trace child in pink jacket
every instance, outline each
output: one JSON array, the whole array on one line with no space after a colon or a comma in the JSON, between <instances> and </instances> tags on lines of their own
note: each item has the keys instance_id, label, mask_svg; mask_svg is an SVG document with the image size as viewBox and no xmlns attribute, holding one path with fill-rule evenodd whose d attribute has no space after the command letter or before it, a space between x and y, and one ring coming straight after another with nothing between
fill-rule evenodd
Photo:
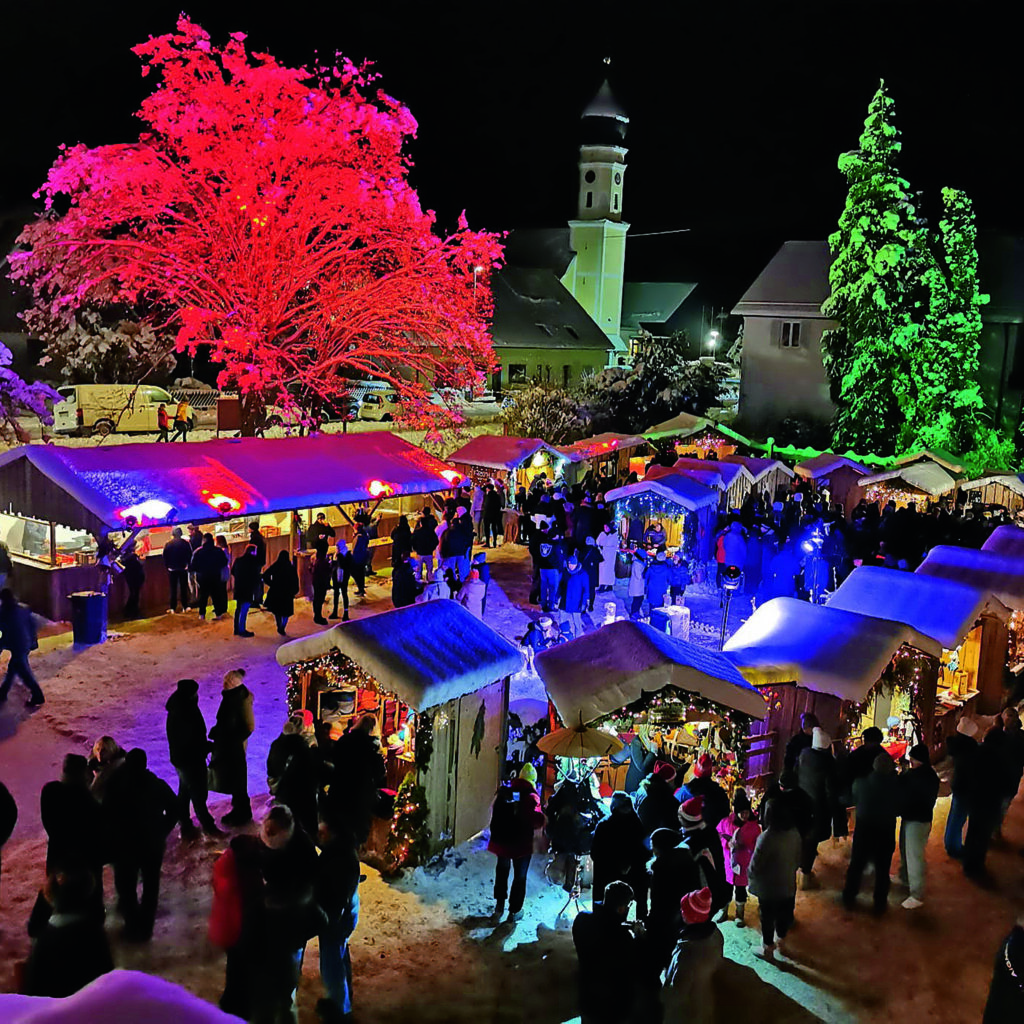
<instances>
[{"instance_id":1,"label":"child in pink jacket","mask_svg":"<svg viewBox=\"0 0 1024 1024\"><path fill-rule=\"evenodd\" d=\"M748 796L743 789L737 789L733 801L733 811L718 824L718 833L723 846L726 880L733 888L736 906L735 921L738 927L745 927L745 905L747 897L748 869L761 828L754 817ZM728 919L728 902L717 919L721 922Z\"/></svg>"}]
</instances>

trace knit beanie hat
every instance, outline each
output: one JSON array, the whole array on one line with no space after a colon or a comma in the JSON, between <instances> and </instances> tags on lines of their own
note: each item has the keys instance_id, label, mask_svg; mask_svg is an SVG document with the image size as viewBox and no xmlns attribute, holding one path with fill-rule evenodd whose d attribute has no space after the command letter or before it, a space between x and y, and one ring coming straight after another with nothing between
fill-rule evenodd
<instances>
[{"instance_id":1,"label":"knit beanie hat","mask_svg":"<svg viewBox=\"0 0 1024 1024\"><path fill-rule=\"evenodd\" d=\"M924 743L920 743L913 746L909 751L909 757L913 760L917 761L925 765L929 765L931 760L929 748Z\"/></svg>"},{"instance_id":2,"label":"knit beanie hat","mask_svg":"<svg viewBox=\"0 0 1024 1024\"><path fill-rule=\"evenodd\" d=\"M596 539L592 536L587 536L584 543L588 546L596 546Z\"/></svg>"},{"instance_id":3,"label":"knit beanie hat","mask_svg":"<svg viewBox=\"0 0 1024 1024\"><path fill-rule=\"evenodd\" d=\"M713 766L713 762L710 756L706 753L699 756L693 768L693 773L695 777L704 777L711 774Z\"/></svg>"},{"instance_id":4,"label":"knit beanie hat","mask_svg":"<svg viewBox=\"0 0 1024 1024\"><path fill-rule=\"evenodd\" d=\"M832 741L828 733L823 729L819 727L814 727L812 734L812 749L819 750L826 750L830 749Z\"/></svg>"},{"instance_id":5,"label":"knit beanie hat","mask_svg":"<svg viewBox=\"0 0 1024 1024\"><path fill-rule=\"evenodd\" d=\"M624 791L617 791L612 794L610 802L610 808L613 813L623 810L627 808L632 809L632 801L628 793Z\"/></svg>"},{"instance_id":6,"label":"knit beanie hat","mask_svg":"<svg viewBox=\"0 0 1024 1024\"><path fill-rule=\"evenodd\" d=\"M681 804L678 813L679 820L684 827L691 827L700 823L703 821L703 809L704 801L703 797L698 795L687 800Z\"/></svg>"},{"instance_id":7,"label":"knit beanie hat","mask_svg":"<svg viewBox=\"0 0 1024 1024\"><path fill-rule=\"evenodd\" d=\"M660 761L654 766L653 775L662 779L667 783L672 782L676 775L676 769L669 763L664 761Z\"/></svg>"},{"instance_id":8,"label":"knit beanie hat","mask_svg":"<svg viewBox=\"0 0 1024 1024\"><path fill-rule=\"evenodd\" d=\"M706 886L699 890L691 892L682 898L680 905L680 910L685 922L693 924L706 922L710 918L712 907L712 897L711 890Z\"/></svg>"},{"instance_id":9,"label":"knit beanie hat","mask_svg":"<svg viewBox=\"0 0 1024 1024\"><path fill-rule=\"evenodd\" d=\"M666 560L666 551L659 550L656 555L656 561L663 562Z\"/></svg>"},{"instance_id":10,"label":"knit beanie hat","mask_svg":"<svg viewBox=\"0 0 1024 1024\"><path fill-rule=\"evenodd\" d=\"M681 836L678 830L667 828L658 828L651 834L651 844L653 850L667 850L678 846L681 840Z\"/></svg>"},{"instance_id":11,"label":"knit beanie hat","mask_svg":"<svg viewBox=\"0 0 1024 1024\"><path fill-rule=\"evenodd\" d=\"M536 786L537 780L537 772L535 767L530 763L526 763L520 769L518 773L518 778L528 781L532 786Z\"/></svg>"},{"instance_id":12,"label":"knit beanie hat","mask_svg":"<svg viewBox=\"0 0 1024 1024\"><path fill-rule=\"evenodd\" d=\"M971 738L975 737L980 732L977 724L972 718L961 718L957 724L956 731L961 734Z\"/></svg>"},{"instance_id":13,"label":"knit beanie hat","mask_svg":"<svg viewBox=\"0 0 1024 1024\"><path fill-rule=\"evenodd\" d=\"M198 682L193 679L180 679L177 683L177 690L192 697L198 693Z\"/></svg>"}]
</instances>

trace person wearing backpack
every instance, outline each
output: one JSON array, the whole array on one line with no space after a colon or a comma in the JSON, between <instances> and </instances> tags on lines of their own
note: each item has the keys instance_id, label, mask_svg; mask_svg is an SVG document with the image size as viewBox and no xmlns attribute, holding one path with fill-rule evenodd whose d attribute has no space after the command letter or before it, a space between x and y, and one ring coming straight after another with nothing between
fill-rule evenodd
<instances>
[{"instance_id":1,"label":"person wearing backpack","mask_svg":"<svg viewBox=\"0 0 1024 1024\"><path fill-rule=\"evenodd\" d=\"M535 785L537 776L535 767L528 763L521 768L517 777L499 787L492 810L488 848L497 858L494 889L495 909L493 917L500 918L508 901L510 922L522 920L528 870L532 856L535 831L543 825L544 817ZM510 868L513 874L511 892L507 889Z\"/></svg>"}]
</instances>

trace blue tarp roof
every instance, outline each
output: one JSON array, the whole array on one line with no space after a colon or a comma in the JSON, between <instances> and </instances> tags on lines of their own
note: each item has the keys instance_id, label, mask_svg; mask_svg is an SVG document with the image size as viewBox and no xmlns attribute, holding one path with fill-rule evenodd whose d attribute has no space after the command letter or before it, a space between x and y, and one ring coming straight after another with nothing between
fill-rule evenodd
<instances>
[{"instance_id":1,"label":"blue tarp roof","mask_svg":"<svg viewBox=\"0 0 1024 1024\"><path fill-rule=\"evenodd\" d=\"M622 620L567 643L540 652L535 667L565 725L586 724L669 686L700 695L721 705L762 719L767 711L763 696L720 654L667 635L646 624Z\"/></svg>"},{"instance_id":2,"label":"blue tarp roof","mask_svg":"<svg viewBox=\"0 0 1024 1024\"><path fill-rule=\"evenodd\" d=\"M135 517L147 525L172 521L180 523L210 521L219 515L242 516L374 499L384 494L417 494L451 489L452 467L385 430L356 434L274 439L243 438L189 443L143 443L76 448L51 445L25 445L0 455L0 494L16 513L88 529L98 521L110 527L124 527L123 512L149 502L147 515ZM33 478L40 475L73 500L53 502L54 488L33 487ZM40 497L47 489L51 495L48 508Z\"/></svg>"},{"instance_id":3,"label":"blue tarp roof","mask_svg":"<svg viewBox=\"0 0 1024 1024\"><path fill-rule=\"evenodd\" d=\"M509 642L452 599L442 599L404 607L346 623L279 646L276 655L279 664L287 665L316 658L336 649L361 666L384 690L393 693L417 712L466 695L522 669L522 654Z\"/></svg>"},{"instance_id":4,"label":"blue tarp roof","mask_svg":"<svg viewBox=\"0 0 1024 1024\"><path fill-rule=\"evenodd\" d=\"M653 480L648 479L622 487L613 489L606 494L606 501L613 502L644 494L654 494L687 510L694 511L704 507L718 505L718 495L716 491L684 474L670 474Z\"/></svg>"},{"instance_id":5,"label":"blue tarp roof","mask_svg":"<svg viewBox=\"0 0 1024 1024\"><path fill-rule=\"evenodd\" d=\"M957 647L986 610L1006 611L987 592L934 576L925 576L889 568L867 566L856 568L828 599L827 607L905 623L949 649Z\"/></svg>"}]
</instances>

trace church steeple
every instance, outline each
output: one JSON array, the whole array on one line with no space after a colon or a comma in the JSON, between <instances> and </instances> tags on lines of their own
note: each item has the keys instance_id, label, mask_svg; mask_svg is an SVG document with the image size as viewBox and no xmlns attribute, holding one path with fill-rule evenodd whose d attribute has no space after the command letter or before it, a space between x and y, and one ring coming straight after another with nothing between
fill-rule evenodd
<instances>
[{"instance_id":1,"label":"church steeple","mask_svg":"<svg viewBox=\"0 0 1024 1024\"><path fill-rule=\"evenodd\" d=\"M578 218L587 220L604 219L621 221L626 148L623 144L630 119L615 98L606 79L593 99L583 112L581 119L582 142L579 161L580 183Z\"/></svg>"}]
</instances>

